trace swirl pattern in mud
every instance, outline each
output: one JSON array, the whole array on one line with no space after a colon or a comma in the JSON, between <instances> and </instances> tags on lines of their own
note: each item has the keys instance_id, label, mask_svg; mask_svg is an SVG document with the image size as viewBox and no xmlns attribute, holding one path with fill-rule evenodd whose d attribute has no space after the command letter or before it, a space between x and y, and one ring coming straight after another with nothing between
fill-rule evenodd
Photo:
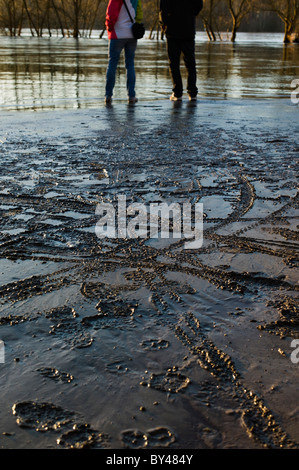
<instances>
[{"instance_id":1,"label":"swirl pattern in mud","mask_svg":"<svg viewBox=\"0 0 299 470\"><path fill-rule=\"evenodd\" d=\"M297 270L298 248L297 232L298 198L296 179L296 140L281 126L279 139L272 140L272 120L265 129L249 105L250 119L245 121L237 104L226 119L213 121L209 114L203 123L201 107L175 107L170 111L163 105L145 105L139 112L164 113L165 119L138 121L138 111L103 110L106 129L95 129L95 121L102 118L94 111L82 116L90 125L90 130L81 128L76 135L61 129L55 140L35 133L28 122L21 140L10 132L2 148L1 162L7 173L0 181L0 245L2 280L0 290L0 336L5 342L9 359L18 354L18 363L6 362L4 373L11 376L5 391L13 387L14 413L20 426L32 427L44 433L63 428L57 443L69 448L123 446L131 448L184 447L245 447L297 448L299 439L295 411L291 415L282 403L289 398L293 401L296 373L287 357L273 356L282 341L298 336ZM119 194L126 194L128 203L175 202L204 203L204 244L200 250L184 250L184 240L138 239L98 239L95 234L97 203L104 202L116 203ZM22 389L33 383L41 402L22 400ZM84 421L65 411L67 402L83 416ZM288 385L282 391L285 367L290 368ZM18 386L18 367L26 382ZM8 414L4 420L6 427L14 429ZM214 110L221 114L223 104ZM8 438L1 445L10 447ZM48 392L55 403L49 404Z\"/></svg>"}]
</instances>

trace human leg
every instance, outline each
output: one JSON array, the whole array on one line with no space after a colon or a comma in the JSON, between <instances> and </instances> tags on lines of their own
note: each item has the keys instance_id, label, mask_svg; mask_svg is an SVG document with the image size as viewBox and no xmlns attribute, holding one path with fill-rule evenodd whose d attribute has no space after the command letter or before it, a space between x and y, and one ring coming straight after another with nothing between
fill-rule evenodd
<instances>
[{"instance_id":1,"label":"human leg","mask_svg":"<svg viewBox=\"0 0 299 470\"><path fill-rule=\"evenodd\" d=\"M125 49L125 60L127 75L127 88L128 96L131 100L136 97L135 91L136 77L134 60L135 62L135 54L137 46L137 40L135 39L128 39L126 40Z\"/></svg>"},{"instance_id":2,"label":"human leg","mask_svg":"<svg viewBox=\"0 0 299 470\"><path fill-rule=\"evenodd\" d=\"M194 98L198 95L198 89L196 84L197 80L196 62L195 57L195 40L189 40L182 43L182 49L184 62L188 72L187 91L189 97Z\"/></svg>"},{"instance_id":3,"label":"human leg","mask_svg":"<svg viewBox=\"0 0 299 470\"><path fill-rule=\"evenodd\" d=\"M181 45L181 41L176 39L168 38L167 41L167 48L168 56L169 60L170 70L173 86L173 93L175 97L180 98L183 93L183 85L180 70Z\"/></svg>"},{"instance_id":4,"label":"human leg","mask_svg":"<svg viewBox=\"0 0 299 470\"><path fill-rule=\"evenodd\" d=\"M106 76L106 86L105 91L106 99L112 97L115 84L115 80L117 68L121 52L124 46L123 40L119 39L111 39L109 45L109 59L107 71Z\"/></svg>"}]
</instances>

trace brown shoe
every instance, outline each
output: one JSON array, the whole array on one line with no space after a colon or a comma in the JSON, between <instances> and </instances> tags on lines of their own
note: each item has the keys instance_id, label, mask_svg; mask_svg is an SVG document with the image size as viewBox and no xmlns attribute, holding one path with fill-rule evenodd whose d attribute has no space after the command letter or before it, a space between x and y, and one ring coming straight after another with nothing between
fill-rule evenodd
<instances>
[{"instance_id":1,"label":"brown shoe","mask_svg":"<svg viewBox=\"0 0 299 470\"><path fill-rule=\"evenodd\" d=\"M170 97L170 100L173 101L182 101L182 96L177 96L173 93Z\"/></svg>"}]
</instances>

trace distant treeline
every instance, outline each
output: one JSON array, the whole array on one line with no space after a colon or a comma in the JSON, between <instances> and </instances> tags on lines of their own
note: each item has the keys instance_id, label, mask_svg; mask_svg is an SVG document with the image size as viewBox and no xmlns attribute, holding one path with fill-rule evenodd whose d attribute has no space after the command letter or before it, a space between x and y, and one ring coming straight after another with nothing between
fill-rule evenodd
<instances>
[{"instance_id":1,"label":"distant treeline","mask_svg":"<svg viewBox=\"0 0 299 470\"><path fill-rule=\"evenodd\" d=\"M90 37L94 30L100 30L99 38L105 33L105 13L108 0L0 0L0 29L2 33L12 36L20 36L25 28L30 29L32 36L38 36L58 34L64 37ZM241 30L256 32L261 31L267 32L284 31L284 42L299 42L299 0L204 0L204 7L200 15L198 26L199 30L205 30L209 39L213 41L221 40L229 34L231 41L235 41L237 32ZM145 26L150 31L149 38L164 38L159 23L159 0L142 0Z\"/></svg>"}]
</instances>

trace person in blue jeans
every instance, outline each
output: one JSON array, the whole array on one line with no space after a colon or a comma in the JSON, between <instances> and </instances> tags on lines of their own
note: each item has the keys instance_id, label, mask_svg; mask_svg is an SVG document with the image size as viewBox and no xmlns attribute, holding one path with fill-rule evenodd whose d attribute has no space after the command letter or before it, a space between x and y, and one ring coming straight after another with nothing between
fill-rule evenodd
<instances>
[{"instance_id":1,"label":"person in blue jeans","mask_svg":"<svg viewBox=\"0 0 299 470\"><path fill-rule=\"evenodd\" d=\"M134 37L132 30L132 22L125 6L123 0L110 0L107 8L106 17L106 27L108 32L109 46L109 60L106 77L105 100L106 103L111 103L115 84L116 73L120 56L123 50L125 54L125 62L127 74L127 84L126 82L129 103L136 103L137 101L135 90L136 77L135 70L135 54L137 46L137 41ZM126 5L135 21L141 23L143 18L141 0L126 0Z\"/></svg>"}]
</instances>

